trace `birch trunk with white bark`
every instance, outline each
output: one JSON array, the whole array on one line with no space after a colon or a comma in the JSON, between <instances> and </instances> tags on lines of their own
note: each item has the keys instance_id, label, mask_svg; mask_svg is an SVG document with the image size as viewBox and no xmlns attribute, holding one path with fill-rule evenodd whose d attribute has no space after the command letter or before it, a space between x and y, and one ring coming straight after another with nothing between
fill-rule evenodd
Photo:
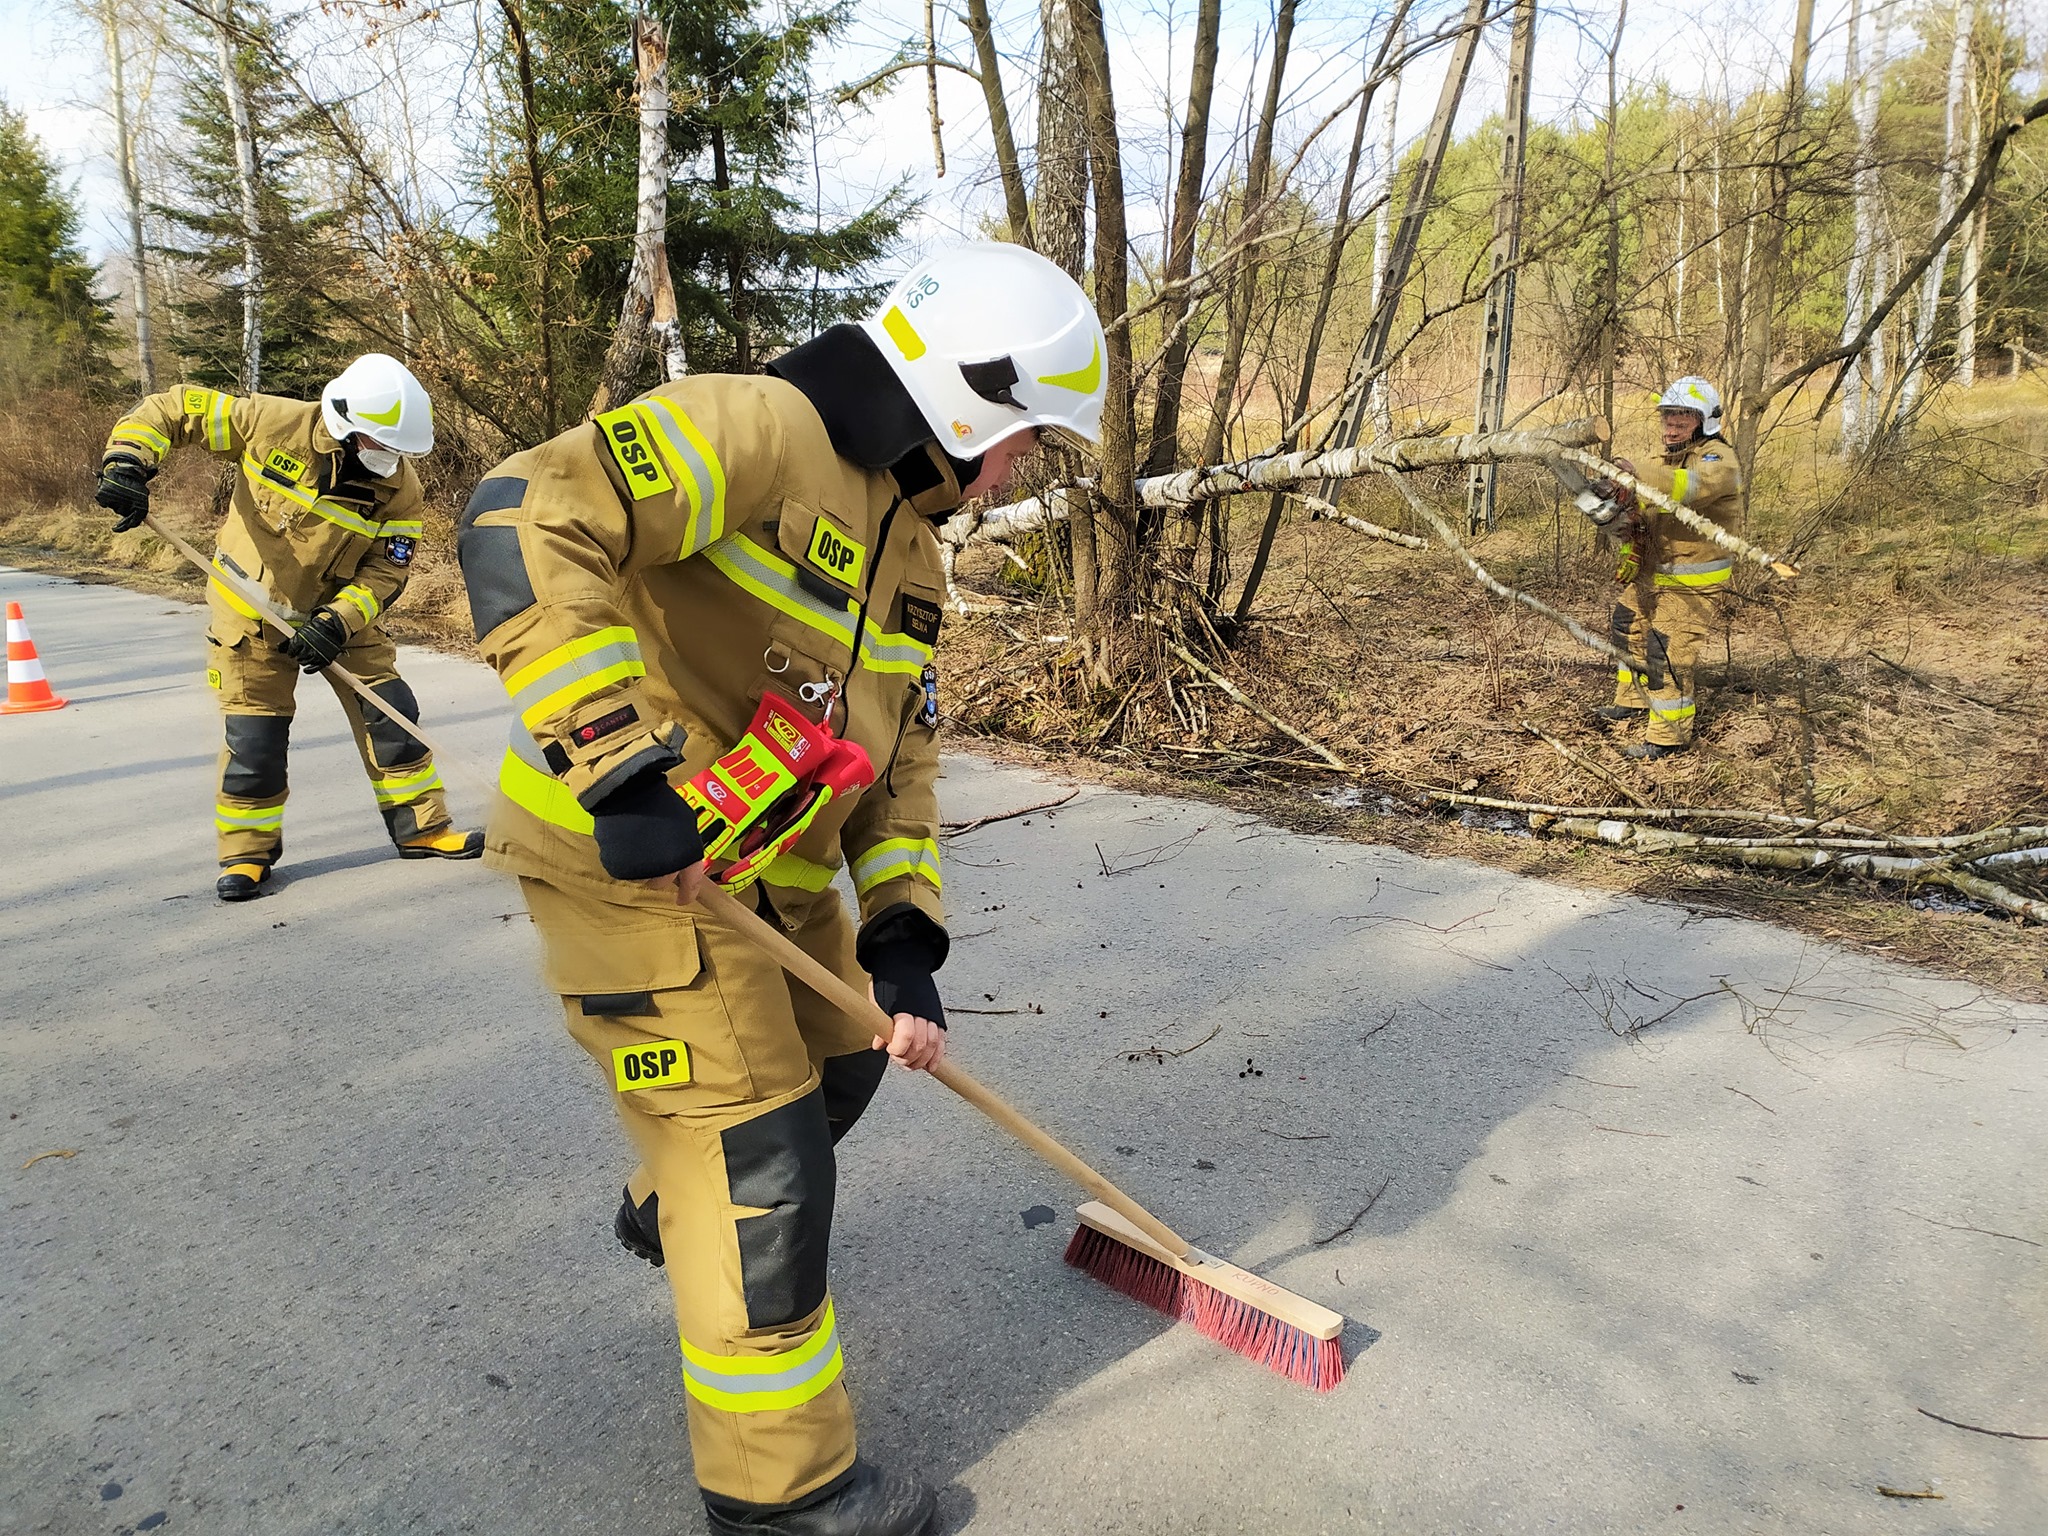
<instances>
[{"instance_id":1,"label":"birch trunk with white bark","mask_svg":"<svg viewBox=\"0 0 2048 1536\"><path fill-rule=\"evenodd\" d=\"M133 123L130 118L124 41L121 34L121 20L115 0L104 0L95 8L101 25L109 71L115 132L114 156L121 185L133 273L133 311L139 375L145 394L157 390L148 278L149 267L144 233L141 182Z\"/></svg>"},{"instance_id":2,"label":"birch trunk with white bark","mask_svg":"<svg viewBox=\"0 0 2048 1536\"><path fill-rule=\"evenodd\" d=\"M630 397L645 350L651 342L661 359L664 379L678 378L687 371L666 251L666 206L669 177L668 134L667 34L660 22L644 10L635 18L634 35L639 117L636 232L633 258L619 320L606 353L592 415Z\"/></svg>"},{"instance_id":3,"label":"birch trunk with white bark","mask_svg":"<svg viewBox=\"0 0 2048 1536\"><path fill-rule=\"evenodd\" d=\"M1934 229L1939 232L1954 214L1959 195L1962 168L1958 152L1962 135L1970 40L1975 18L1975 0L1957 0L1946 97L1944 152ZM1909 420L1924 390L1927 354L1932 346L1942 284L1947 264L1947 248L1938 251L1922 278L1917 300L1910 348L1900 386L1897 413L1899 420Z\"/></svg>"},{"instance_id":4,"label":"birch trunk with white bark","mask_svg":"<svg viewBox=\"0 0 2048 1536\"><path fill-rule=\"evenodd\" d=\"M1860 6L1851 13L1846 77L1850 89L1856 140L1853 180L1853 239L1847 276L1842 340L1845 345L1859 333L1866 320L1882 262L1879 248L1880 190L1874 147L1880 84L1886 66L1891 0L1879 0L1870 11L1872 37L1867 59L1860 50ZM1848 371L1844 383L1840 453L1849 457L1866 450L1871 439L1872 405L1882 387L1883 343L1881 335Z\"/></svg>"},{"instance_id":5,"label":"birch trunk with white bark","mask_svg":"<svg viewBox=\"0 0 2048 1536\"><path fill-rule=\"evenodd\" d=\"M215 22L222 87L228 103L234 139L243 229L243 363L241 383L245 393L254 394L260 390L263 340L261 306L265 278L260 248L261 233L257 158L246 95L237 63L231 0L220 0Z\"/></svg>"}]
</instances>

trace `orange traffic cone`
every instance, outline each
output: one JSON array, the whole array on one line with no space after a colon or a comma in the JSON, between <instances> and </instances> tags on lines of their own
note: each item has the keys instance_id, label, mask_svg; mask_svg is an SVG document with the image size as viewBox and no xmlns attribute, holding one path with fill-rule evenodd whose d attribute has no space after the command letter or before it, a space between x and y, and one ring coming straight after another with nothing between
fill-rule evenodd
<instances>
[{"instance_id":1,"label":"orange traffic cone","mask_svg":"<svg viewBox=\"0 0 2048 1536\"><path fill-rule=\"evenodd\" d=\"M18 601L7 603L7 698L0 706L0 715L55 710L66 706L67 699L52 694Z\"/></svg>"}]
</instances>

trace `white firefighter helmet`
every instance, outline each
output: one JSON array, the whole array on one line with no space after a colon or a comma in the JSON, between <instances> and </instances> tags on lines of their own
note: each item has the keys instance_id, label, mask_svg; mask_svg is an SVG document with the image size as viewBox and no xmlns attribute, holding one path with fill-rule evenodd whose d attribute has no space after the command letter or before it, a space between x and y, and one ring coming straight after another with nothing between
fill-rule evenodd
<instances>
[{"instance_id":1,"label":"white firefighter helmet","mask_svg":"<svg viewBox=\"0 0 2048 1536\"><path fill-rule=\"evenodd\" d=\"M370 353L359 357L325 386L321 394L324 425L337 442L344 442L357 433L401 455L416 456L431 452L434 442L431 404L425 388L405 365L384 353Z\"/></svg>"},{"instance_id":2,"label":"white firefighter helmet","mask_svg":"<svg viewBox=\"0 0 2048 1536\"><path fill-rule=\"evenodd\" d=\"M1721 428L1722 401L1716 386L1701 376L1685 376L1674 381L1665 389L1658 402L1658 409L1692 410L1700 414L1702 421L1701 436L1718 436Z\"/></svg>"},{"instance_id":3,"label":"white firefighter helmet","mask_svg":"<svg viewBox=\"0 0 2048 1536\"><path fill-rule=\"evenodd\" d=\"M1060 427L1097 442L1105 393L1106 342L1093 306L1077 283L1053 263L1020 245L986 242L951 248L929 257L905 275L863 327L904 385L943 449L958 458L975 458L1000 441L1034 427Z\"/></svg>"}]
</instances>

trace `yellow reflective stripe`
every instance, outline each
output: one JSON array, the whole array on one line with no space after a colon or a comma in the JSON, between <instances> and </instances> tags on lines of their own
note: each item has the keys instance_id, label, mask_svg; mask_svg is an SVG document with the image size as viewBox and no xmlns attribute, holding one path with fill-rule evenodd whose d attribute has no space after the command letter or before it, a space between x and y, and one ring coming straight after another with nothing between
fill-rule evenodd
<instances>
[{"instance_id":1,"label":"yellow reflective stripe","mask_svg":"<svg viewBox=\"0 0 2048 1536\"><path fill-rule=\"evenodd\" d=\"M232 610L246 618L260 622L263 616L227 581L217 573L210 577L210 586L219 594Z\"/></svg>"},{"instance_id":2,"label":"yellow reflective stripe","mask_svg":"<svg viewBox=\"0 0 2048 1536\"><path fill-rule=\"evenodd\" d=\"M636 632L629 626L611 626L557 646L507 678L505 685L528 730L554 713L622 679L646 675Z\"/></svg>"},{"instance_id":3,"label":"yellow reflective stripe","mask_svg":"<svg viewBox=\"0 0 2048 1536\"><path fill-rule=\"evenodd\" d=\"M1686 468L1679 468L1674 471L1673 487L1669 497L1675 502L1683 502L1689 483L1689 474Z\"/></svg>"},{"instance_id":4,"label":"yellow reflective stripe","mask_svg":"<svg viewBox=\"0 0 2048 1536\"><path fill-rule=\"evenodd\" d=\"M714 1355L679 1337L686 1387L691 1395L712 1408L739 1413L793 1409L819 1396L843 1371L843 1354L837 1334L833 1303L828 1296L819 1325L810 1338L792 1350L756 1355Z\"/></svg>"},{"instance_id":5,"label":"yellow reflective stripe","mask_svg":"<svg viewBox=\"0 0 2048 1536\"><path fill-rule=\"evenodd\" d=\"M1663 588L1701 588L1728 583L1732 577L1732 561L1711 569L1689 571L1682 569L1671 570L1661 569L1654 575L1654 585Z\"/></svg>"},{"instance_id":6,"label":"yellow reflective stripe","mask_svg":"<svg viewBox=\"0 0 2048 1536\"><path fill-rule=\"evenodd\" d=\"M737 532L710 547L705 556L727 577L756 597L851 650L853 630L851 609L835 608L797 581L796 566ZM907 635L868 628L863 630L860 663L870 671L918 676L933 657L933 648Z\"/></svg>"},{"instance_id":7,"label":"yellow reflective stripe","mask_svg":"<svg viewBox=\"0 0 2048 1536\"><path fill-rule=\"evenodd\" d=\"M851 862L857 892L863 896L876 886L890 879L913 875L923 878L936 889L941 889L939 851L933 839L898 838L884 841L853 858Z\"/></svg>"},{"instance_id":8,"label":"yellow reflective stripe","mask_svg":"<svg viewBox=\"0 0 2048 1536\"><path fill-rule=\"evenodd\" d=\"M814 893L823 891L831 885L837 873L832 867L803 858L791 853L785 853L771 862L761 876L765 883L780 887L798 889Z\"/></svg>"},{"instance_id":9,"label":"yellow reflective stripe","mask_svg":"<svg viewBox=\"0 0 2048 1536\"><path fill-rule=\"evenodd\" d=\"M375 620L381 610L381 604L369 589L359 584L352 584L337 594L335 601L347 601L361 613L366 624Z\"/></svg>"},{"instance_id":10,"label":"yellow reflective stripe","mask_svg":"<svg viewBox=\"0 0 2048 1536\"><path fill-rule=\"evenodd\" d=\"M160 456L168 452L171 444L169 439L140 421L125 419L115 425L110 440L148 448Z\"/></svg>"},{"instance_id":11,"label":"yellow reflective stripe","mask_svg":"<svg viewBox=\"0 0 2048 1536\"><path fill-rule=\"evenodd\" d=\"M501 764L499 786L508 799L541 820L573 832L588 834L595 828L593 818L558 779L522 760L516 751L508 750Z\"/></svg>"},{"instance_id":12,"label":"yellow reflective stripe","mask_svg":"<svg viewBox=\"0 0 2048 1536\"><path fill-rule=\"evenodd\" d=\"M431 791L445 789L444 785L433 765L429 765L404 775L372 780L373 791L380 805L391 805L415 799Z\"/></svg>"},{"instance_id":13,"label":"yellow reflective stripe","mask_svg":"<svg viewBox=\"0 0 2048 1536\"><path fill-rule=\"evenodd\" d=\"M380 536L388 538L399 536L409 537L417 539L423 537L423 522L416 520L396 520L382 523L379 527Z\"/></svg>"},{"instance_id":14,"label":"yellow reflective stripe","mask_svg":"<svg viewBox=\"0 0 2048 1536\"><path fill-rule=\"evenodd\" d=\"M722 464L707 439L685 412L657 396L649 396L640 403L645 409L644 419L655 428L655 436L673 463L682 471L681 481L691 506L678 559L703 551L723 536L726 482Z\"/></svg>"},{"instance_id":15,"label":"yellow reflective stripe","mask_svg":"<svg viewBox=\"0 0 2048 1536\"><path fill-rule=\"evenodd\" d=\"M208 436L210 449L218 452L227 451L231 445L231 419L232 397L216 391L210 401L208 417Z\"/></svg>"},{"instance_id":16,"label":"yellow reflective stripe","mask_svg":"<svg viewBox=\"0 0 2048 1536\"><path fill-rule=\"evenodd\" d=\"M281 803L273 807L239 808L216 803L216 825L222 832L241 829L258 830L271 830L281 828L285 808Z\"/></svg>"},{"instance_id":17,"label":"yellow reflective stripe","mask_svg":"<svg viewBox=\"0 0 2048 1536\"><path fill-rule=\"evenodd\" d=\"M263 474L264 465L246 450L243 457L243 469L252 482L283 496L328 521L365 537L374 538L380 536L380 525L369 521L339 504L322 498L311 488L294 484L283 484Z\"/></svg>"},{"instance_id":18,"label":"yellow reflective stripe","mask_svg":"<svg viewBox=\"0 0 2048 1536\"><path fill-rule=\"evenodd\" d=\"M1696 712L1694 700L1688 695L1677 700L1661 703L1652 695L1649 700L1648 709L1650 714L1661 720L1673 721L1695 717Z\"/></svg>"}]
</instances>

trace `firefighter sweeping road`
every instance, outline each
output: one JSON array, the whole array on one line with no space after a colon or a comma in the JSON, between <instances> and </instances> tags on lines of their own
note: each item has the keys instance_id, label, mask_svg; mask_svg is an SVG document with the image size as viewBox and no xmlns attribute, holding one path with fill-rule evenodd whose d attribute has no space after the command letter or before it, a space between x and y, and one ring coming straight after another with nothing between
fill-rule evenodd
<instances>
[{"instance_id":1,"label":"firefighter sweeping road","mask_svg":"<svg viewBox=\"0 0 2048 1536\"><path fill-rule=\"evenodd\" d=\"M1325 1397L1266 1372L1062 1265L1075 1194L936 1084L896 1071L842 1147L833 1278L865 1458L917 1467L941 1488L941 1530L991 1533L2031 1531L2048 1526L2048 1013L1771 928L1273 828L1214 806L1087 788L1063 805L953 835L942 849L955 952L940 978L957 1056L1201 1245L1345 1314L1348 1379ZM517 888L476 864L396 865L340 712L309 693L294 741L293 859L258 901L214 902L208 778L220 728L201 665L203 608L0 569L0 599L22 601L62 710L0 719L0 798L6 821L1 1156L0 1533L700 1532L668 1282L613 1243L618 1146L605 1086L556 1020ZM506 740L507 697L483 665L409 648L400 665L449 749L491 764ZM949 755L942 803L957 822L1054 799L1070 788L1028 771ZM486 812L453 780L458 818Z\"/></svg>"}]
</instances>

